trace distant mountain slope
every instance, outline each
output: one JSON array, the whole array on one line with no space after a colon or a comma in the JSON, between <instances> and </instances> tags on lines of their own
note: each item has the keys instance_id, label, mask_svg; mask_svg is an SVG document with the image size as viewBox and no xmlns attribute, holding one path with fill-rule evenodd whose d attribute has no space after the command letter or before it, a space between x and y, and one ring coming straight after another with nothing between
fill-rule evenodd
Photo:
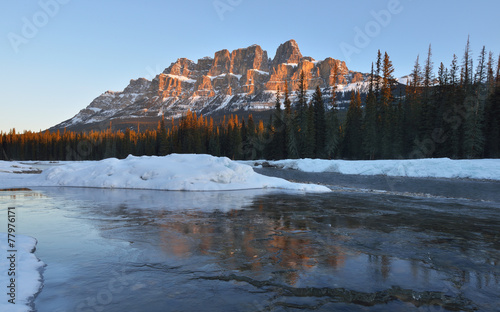
<instances>
[{"instance_id":1,"label":"distant mountain slope","mask_svg":"<svg viewBox=\"0 0 500 312\"><path fill-rule=\"evenodd\" d=\"M339 93L359 89L363 92L367 91L367 75L349 70L344 62L333 58L317 61L310 57L303 57L295 40L290 40L279 46L273 59L268 58L267 52L257 45L235 50L231 52L225 49L215 53L214 57L204 57L195 62L185 58L180 58L151 81L144 78L135 79L121 92L107 91L99 96L72 118L50 128L53 130L65 128L69 130L99 128L97 126L126 120L128 124L138 123L143 120L154 120L163 115L168 118L182 116L188 109L207 115L221 114L239 111L264 111L273 108L277 88L283 89L285 81L288 81L290 91L298 90L299 74L304 71L308 93L312 93L318 85L327 93L331 86L337 83ZM337 82L333 81L335 67L339 72Z\"/></svg>"}]
</instances>

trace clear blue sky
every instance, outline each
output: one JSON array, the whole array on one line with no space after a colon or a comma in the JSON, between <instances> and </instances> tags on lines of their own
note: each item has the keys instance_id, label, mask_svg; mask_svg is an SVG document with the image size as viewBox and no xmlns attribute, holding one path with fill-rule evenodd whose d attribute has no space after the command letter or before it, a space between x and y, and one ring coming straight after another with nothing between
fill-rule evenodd
<instances>
[{"instance_id":1,"label":"clear blue sky","mask_svg":"<svg viewBox=\"0 0 500 312\"><path fill-rule=\"evenodd\" d=\"M259 43L273 58L279 44L293 38L297 41L303 55L321 59L329 57L345 60L349 69L368 73L379 49L388 52L396 69L395 76L402 76L409 73L418 54L424 59L431 43L436 70L440 62L448 66L454 53L461 57L469 34L475 61L483 45L497 57L500 50L500 17L500 1L465 1L367 0L363 1L231 0L196 0L178 1L156 0L133 1L129 0L24 0L20 1L0 1L0 131L6 132L15 127L17 131L45 129L71 117L106 90L123 90L130 80L140 77L152 78L181 56L196 60L225 48L231 50ZM378 21L371 12L389 11L389 17ZM365 33L368 27L368 40L361 40L355 30L356 26ZM352 53L344 51L347 47L356 49Z\"/></svg>"}]
</instances>

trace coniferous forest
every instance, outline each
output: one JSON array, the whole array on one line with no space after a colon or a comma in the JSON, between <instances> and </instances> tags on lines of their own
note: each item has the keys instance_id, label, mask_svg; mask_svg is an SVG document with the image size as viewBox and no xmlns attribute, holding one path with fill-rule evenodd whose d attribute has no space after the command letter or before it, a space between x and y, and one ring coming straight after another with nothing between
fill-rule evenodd
<instances>
[{"instance_id":1,"label":"coniferous forest","mask_svg":"<svg viewBox=\"0 0 500 312\"><path fill-rule=\"evenodd\" d=\"M464 53L460 60L455 54L449 67L440 62L435 71L430 45L426 59L417 58L404 92L396 91L397 82L393 76L394 68L388 54L379 51L370 71L368 95L363 95L358 91L352 92L346 115L340 118L335 87L325 90L318 87L310 99L307 95L307 83L302 72L298 90L289 90L286 82L282 90L277 90L275 107L270 119L255 121L251 114L246 120L235 115L230 116L216 123L211 119L189 111L180 120L172 120L167 127L163 118L156 129L137 132L133 130L117 131L108 130L84 132L61 131L49 132L0 133L0 160L98 160L111 157L124 158L130 155L166 155L172 153L206 153L216 156L226 156L232 159L338 158L348 159L434 158L439 157L462 158L500 158L500 58L496 61L491 52L487 53L484 47L474 60L467 41ZM294 91L295 104L290 98Z\"/></svg>"}]
</instances>

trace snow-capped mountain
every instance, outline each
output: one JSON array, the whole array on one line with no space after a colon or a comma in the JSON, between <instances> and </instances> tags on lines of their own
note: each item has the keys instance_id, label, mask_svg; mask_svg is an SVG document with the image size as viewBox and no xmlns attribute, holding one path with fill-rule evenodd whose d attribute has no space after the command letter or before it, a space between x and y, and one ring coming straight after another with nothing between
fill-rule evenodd
<instances>
[{"instance_id":1,"label":"snow-capped mountain","mask_svg":"<svg viewBox=\"0 0 500 312\"><path fill-rule=\"evenodd\" d=\"M298 90L300 72L304 72L306 85L310 95L318 85L327 92L334 83L334 70L338 67L337 92L345 92L357 89L367 91L367 75L349 70L344 62L333 58L317 61L310 57L302 55L295 40L290 40L279 46L273 59L268 58L268 53L257 44L230 52L225 49L215 53L214 57L204 57L195 62L185 58L180 58L151 81L144 78L133 79L122 92L107 91L99 96L72 118L55 126L50 129L77 129L82 127L91 128L93 124L103 124L117 119L138 120L164 115L166 118L179 117L186 113L188 109L206 115L244 110L257 111L273 109L277 87L283 90L285 81L288 81L289 91Z\"/></svg>"}]
</instances>

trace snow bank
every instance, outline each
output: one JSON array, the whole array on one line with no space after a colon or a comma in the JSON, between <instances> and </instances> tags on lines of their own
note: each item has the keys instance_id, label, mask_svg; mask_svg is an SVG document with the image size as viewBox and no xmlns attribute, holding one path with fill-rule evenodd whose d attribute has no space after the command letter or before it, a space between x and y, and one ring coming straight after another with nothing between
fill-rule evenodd
<instances>
[{"instance_id":1,"label":"snow bank","mask_svg":"<svg viewBox=\"0 0 500 312\"><path fill-rule=\"evenodd\" d=\"M0 297L0 311L23 312L32 310L30 304L42 286L42 279L40 269L45 265L33 254L37 242L35 238L16 234L15 240L17 253L16 258L15 276L8 276L8 271L10 263L8 259L9 253L7 253L8 247L8 237L7 233L0 233L0 284L2 288L2 293ZM7 295L11 277L15 278L16 290L16 297L15 304L9 303L10 296Z\"/></svg>"},{"instance_id":2,"label":"snow bank","mask_svg":"<svg viewBox=\"0 0 500 312\"><path fill-rule=\"evenodd\" d=\"M180 154L173 154L164 157L148 156L137 157L133 156L120 160L113 158L97 161L73 162L62 162L50 168L46 169L39 175L17 175L23 177L14 177L10 174L0 182L0 186L5 187L60 186L111 188L150 189L161 190L186 191L209 191L275 188L311 192L326 192L331 190L326 187L317 185L292 183L283 179L268 177L255 173L252 167L232 161L225 157L215 157L208 155Z\"/></svg>"},{"instance_id":3,"label":"snow bank","mask_svg":"<svg viewBox=\"0 0 500 312\"><path fill-rule=\"evenodd\" d=\"M460 178L500 180L500 159L452 160L448 158L440 158L438 159L391 160L356 161L336 160L308 159L271 161L267 162L273 166L288 169L293 169L308 172L332 172L344 174L369 175L382 175L393 176L416 177L453 178ZM260 161L256 162L261 164L265 161Z\"/></svg>"}]
</instances>

